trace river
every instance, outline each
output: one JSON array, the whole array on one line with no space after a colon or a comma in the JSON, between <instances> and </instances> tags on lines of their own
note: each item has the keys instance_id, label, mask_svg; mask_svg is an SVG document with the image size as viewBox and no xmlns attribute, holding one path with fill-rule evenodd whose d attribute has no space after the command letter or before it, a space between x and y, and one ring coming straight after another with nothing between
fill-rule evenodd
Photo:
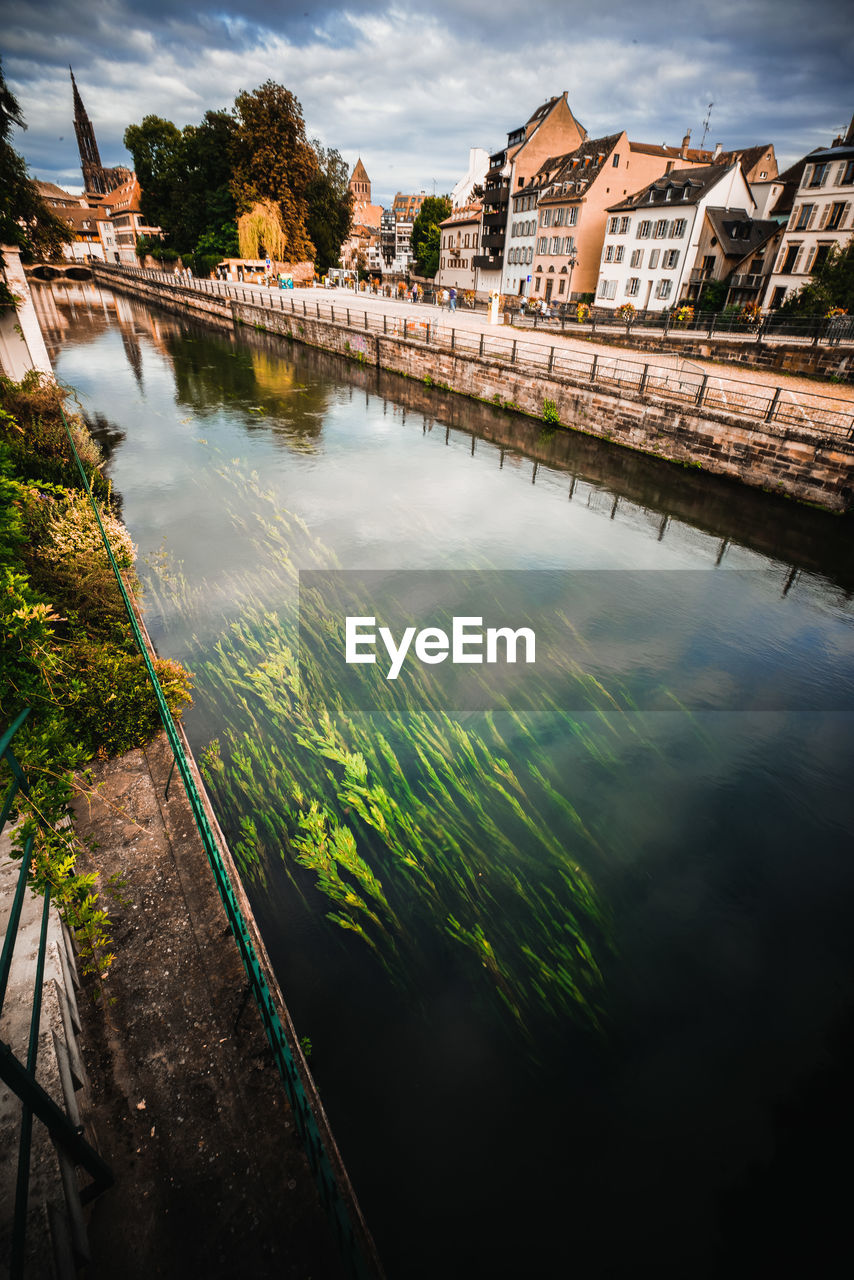
<instances>
[{"instance_id":1,"label":"river","mask_svg":"<svg viewBox=\"0 0 854 1280\"><path fill-rule=\"evenodd\" d=\"M841 1241L846 1212L830 1156L850 1138L854 874L851 852L854 679L854 558L848 521L252 332L220 334L89 285L53 286L35 291L57 377L71 387L108 456L107 469L140 557L143 609L158 652L185 662L195 674L195 702L184 721L228 836L344 1158L390 1278L755 1274ZM345 610L408 618L421 600L427 626L438 611L542 624L541 661L461 685L459 671L411 662L394 686L376 662L367 692L333 664Z\"/></svg>"}]
</instances>

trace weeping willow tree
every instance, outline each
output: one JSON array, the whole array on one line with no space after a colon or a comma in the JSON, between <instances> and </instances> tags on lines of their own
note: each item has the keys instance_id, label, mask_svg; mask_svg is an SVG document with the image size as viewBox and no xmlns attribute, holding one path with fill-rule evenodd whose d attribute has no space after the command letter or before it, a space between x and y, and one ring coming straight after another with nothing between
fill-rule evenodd
<instances>
[{"instance_id":1,"label":"weeping willow tree","mask_svg":"<svg viewBox=\"0 0 854 1280\"><path fill-rule=\"evenodd\" d=\"M285 261L287 257L287 238L277 206L271 200L262 200L255 203L250 210L242 215L237 222L239 249L241 257L245 259L257 259L265 255L276 261Z\"/></svg>"}]
</instances>

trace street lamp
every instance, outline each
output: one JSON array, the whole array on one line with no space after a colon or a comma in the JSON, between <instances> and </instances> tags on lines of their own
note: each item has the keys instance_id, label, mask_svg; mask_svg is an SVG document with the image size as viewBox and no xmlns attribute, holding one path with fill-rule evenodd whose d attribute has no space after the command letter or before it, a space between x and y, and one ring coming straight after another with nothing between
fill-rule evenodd
<instances>
[{"instance_id":1,"label":"street lamp","mask_svg":"<svg viewBox=\"0 0 854 1280\"><path fill-rule=\"evenodd\" d=\"M567 301L571 301L571 285L573 269L577 262L578 258L578 254L577 249L573 246L568 255L569 275Z\"/></svg>"}]
</instances>

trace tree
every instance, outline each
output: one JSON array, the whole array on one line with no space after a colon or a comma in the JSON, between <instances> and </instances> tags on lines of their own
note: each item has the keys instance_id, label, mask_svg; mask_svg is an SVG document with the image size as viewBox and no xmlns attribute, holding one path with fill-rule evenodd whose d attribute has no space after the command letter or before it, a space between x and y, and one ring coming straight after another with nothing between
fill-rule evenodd
<instances>
[{"instance_id":1,"label":"tree","mask_svg":"<svg viewBox=\"0 0 854 1280\"><path fill-rule=\"evenodd\" d=\"M349 188L349 167L336 149L324 149L319 140L313 140L312 145L317 158L318 170L306 187L307 208L306 223L308 233L315 247L315 269L322 274L338 263L342 243L349 237L352 221L353 198Z\"/></svg>"},{"instance_id":2,"label":"tree","mask_svg":"<svg viewBox=\"0 0 854 1280\"><path fill-rule=\"evenodd\" d=\"M223 227L228 228L224 237L230 245L236 240L235 203L230 188L232 173L231 151L236 131L236 121L227 111L208 111L199 126L188 125L181 131L171 122L156 116L146 116L140 125L132 125L125 132L124 141L133 158L142 193L141 201L142 211L150 223L161 227L169 244L184 256L211 251L206 246L223 239Z\"/></svg>"},{"instance_id":3,"label":"tree","mask_svg":"<svg viewBox=\"0 0 854 1280\"><path fill-rule=\"evenodd\" d=\"M780 314L797 315L824 315L837 308L854 315L854 238L850 238L844 248L834 246L813 276L800 290L786 301L780 309Z\"/></svg>"},{"instance_id":4,"label":"tree","mask_svg":"<svg viewBox=\"0 0 854 1280\"><path fill-rule=\"evenodd\" d=\"M441 232L439 224L450 216L452 209L450 198L445 195L438 197L427 197L423 202L411 234L411 246L416 262L419 275L430 278L434 277L439 267L439 253L441 238Z\"/></svg>"},{"instance_id":5,"label":"tree","mask_svg":"<svg viewBox=\"0 0 854 1280\"><path fill-rule=\"evenodd\" d=\"M296 261L314 258L314 247L307 229L307 200L309 185L318 172L318 158L307 137L300 103L292 93L283 86L269 80L251 93L243 91L235 99L236 129L233 153L233 171L231 190L236 202L238 214L247 212L260 202L269 200L277 205L284 234L288 261Z\"/></svg>"},{"instance_id":6,"label":"tree","mask_svg":"<svg viewBox=\"0 0 854 1280\"><path fill-rule=\"evenodd\" d=\"M0 64L0 244L18 245L23 261L32 261L37 258L51 259L60 256L63 245L72 239L72 233L43 200L28 176L25 161L13 148L9 140L13 126L26 128L17 100L8 88ZM0 274L0 306L15 306L17 300L6 285ZM0 251L0 273L4 264Z\"/></svg>"}]
</instances>

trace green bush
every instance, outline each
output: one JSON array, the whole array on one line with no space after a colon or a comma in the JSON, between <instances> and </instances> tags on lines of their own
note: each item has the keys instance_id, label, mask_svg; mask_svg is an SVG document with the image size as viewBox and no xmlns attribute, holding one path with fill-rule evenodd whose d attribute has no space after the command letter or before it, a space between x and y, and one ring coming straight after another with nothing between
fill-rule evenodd
<instances>
[{"instance_id":1,"label":"green bush","mask_svg":"<svg viewBox=\"0 0 854 1280\"><path fill-rule=\"evenodd\" d=\"M560 425L560 418L556 402L549 399L545 399L543 405L543 410L542 417L545 422L555 425Z\"/></svg>"}]
</instances>

